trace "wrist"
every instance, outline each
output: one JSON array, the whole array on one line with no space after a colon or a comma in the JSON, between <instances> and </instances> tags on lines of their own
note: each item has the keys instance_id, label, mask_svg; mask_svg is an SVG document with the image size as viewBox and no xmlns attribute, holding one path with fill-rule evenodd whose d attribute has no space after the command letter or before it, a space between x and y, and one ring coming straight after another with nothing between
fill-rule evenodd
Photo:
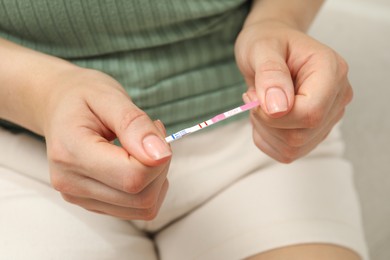
<instances>
[{"instance_id":1,"label":"wrist","mask_svg":"<svg viewBox=\"0 0 390 260\"><path fill-rule=\"evenodd\" d=\"M49 92L55 88L51 82L64 71L77 68L76 66L64 60L28 49L13 43L6 40L0 39L0 55L2 58L0 61L0 117L30 130L38 134L42 135L42 119L43 107L49 100Z\"/></svg>"}]
</instances>

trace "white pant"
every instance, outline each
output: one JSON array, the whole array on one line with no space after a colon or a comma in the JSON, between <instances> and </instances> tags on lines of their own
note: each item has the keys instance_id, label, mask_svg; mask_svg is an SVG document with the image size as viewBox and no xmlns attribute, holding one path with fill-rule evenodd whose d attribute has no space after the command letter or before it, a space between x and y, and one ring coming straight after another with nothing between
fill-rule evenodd
<instances>
[{"instance_id":1,"label":"white pant","mask_svg":"<svg viewBox=\"0 0 390 260\"><path fill-rule=\"evenodd\" d=\"M173 158L169 175L170 188L164 203L157 218L149 222L139 221L129 222L92 213L63 201L60 195L50 187L44 144L26 135L14 135L0 129L0 259L213 259L238 259L279 247L302 243L329 243L350 248L368 260L361 220L360 209L356 193L350 164L341 158L343 147L338 129L334 130L325 141L308 156L288 165L276 163L260 152L252 143L249 122L239 121L186 137L173 143ZM144 231L153 233L153 240Z\"/></svg>"}]
</instances>

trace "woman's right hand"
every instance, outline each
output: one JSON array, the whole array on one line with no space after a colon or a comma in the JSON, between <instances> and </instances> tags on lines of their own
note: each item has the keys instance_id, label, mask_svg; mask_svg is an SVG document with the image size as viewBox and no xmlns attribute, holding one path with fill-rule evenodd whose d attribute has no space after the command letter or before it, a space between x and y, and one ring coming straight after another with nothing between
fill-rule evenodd
<instances>
[{"instance_id":1,"label":"woman's right hand","mask_svg":"<svg viewBox=\"0 0 390 260\"><path fill-rule=\"evenodd\" d=\"M78 67L62 59L26 48L0 37L0 118L13 122L45 137L46 141L51 181L54 188L60 191L65 200L90 210L125 219L141 219L148 220L155 217L166 193L168 185L167 174L171 156L170 146L164 141L165 129L160 121L153 122L142 110L135 106L125 91L117 81L104 73ZM120 140L122 147L115 146L112 142L116 137Z\"/></svg>"},{"instance_id":2,"label":"woman's right hand","mask_svg":"<svg viewBox=\"0 0 390 260\"><path fill-rule=\"evenodd\" d=\"M168 187L167 174L170 162L171 152L169 145L164 141L165 131L163 124L159 121L153 122L144 112L134 105L124 90L117 81L103 73L86 69L77 68L62 72L51 84L52 88L41 105L43 133L46 139L51 181L54 188L60 192L65 200L78 205L88 210L106 214L125 219L138 219L149 220L155 217L162 203ZM119 139L122 147L115 146L112 142L115 138Z\"/></svg>"}]
</instances>

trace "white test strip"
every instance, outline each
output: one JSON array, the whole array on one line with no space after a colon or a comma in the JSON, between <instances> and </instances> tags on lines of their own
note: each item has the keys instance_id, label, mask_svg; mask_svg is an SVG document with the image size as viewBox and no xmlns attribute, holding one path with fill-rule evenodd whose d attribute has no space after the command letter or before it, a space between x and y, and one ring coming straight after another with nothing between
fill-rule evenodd
<instances>
[{"instance_id":1,"label":"white test strip","mask_svg":"<svg viewBox=\"0 0 390 260\"><path fill-rule=\"evenodd\" d=\"M260 105L259 101L254 101L228 111L218 115L210 119L198 124L188 128L186 128L180 131L170 135L165 138L166 142L170 143L192 133L196 132L211 125L224 120L228 118L233 116L251 109Z\"/></svg>"}]
</instances>

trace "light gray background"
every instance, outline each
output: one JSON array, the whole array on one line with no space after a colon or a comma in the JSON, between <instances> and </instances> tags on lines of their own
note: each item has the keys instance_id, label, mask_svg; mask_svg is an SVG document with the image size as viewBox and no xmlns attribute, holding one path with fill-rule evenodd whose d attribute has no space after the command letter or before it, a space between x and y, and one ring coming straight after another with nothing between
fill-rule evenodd
<instances>
[{"instance_id":1,"label":"light gray background","mask_svg":"<svg viewBox=\"0 0 390 260\"><path fill-rule=\"evenodd\" d=\"M343 56L348 62L350 66L350 80L354 90L354 99L349 107L342 127L347 146L346 157L352 160L356 174L356 184L361 198L366 235L372 260L390 260L390 254L390 118L390 0L328 0L317 18L310 31L311 35L330 46Z\"/></svg>"}]
</instances>

